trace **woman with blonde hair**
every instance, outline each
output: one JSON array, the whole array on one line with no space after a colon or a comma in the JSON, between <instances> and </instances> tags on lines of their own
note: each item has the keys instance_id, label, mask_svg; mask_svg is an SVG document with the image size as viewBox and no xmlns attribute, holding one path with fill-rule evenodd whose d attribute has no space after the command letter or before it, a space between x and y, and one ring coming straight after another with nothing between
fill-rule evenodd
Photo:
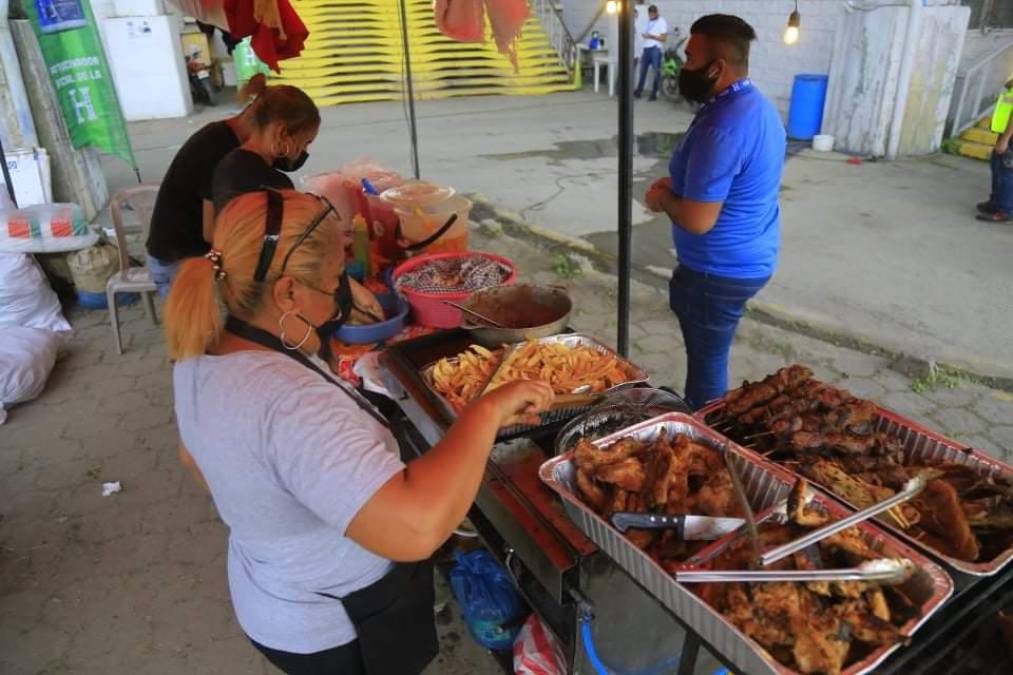
<instances>
[{"instance_id":1,"label":"woman with blonde hair","mask_svg":"<svg viewBox=\"0 0 1013 675\"><path fill-rule=\"evenodd\" d=\"M432 566L426 561L464 516L476 495L497 430L511 416L546 409L554 394L544 383L522 382L505 386L471 404L439 444L405 466L385 418L353 388L331 376L315 355L322 346L317 334L346 319L351 307L336 213L324 199L292 191L261 191L237 197L219 214L209 254L183 262L166 307L166 332L174 369L175 412L181 439L180 457L210 492L229 530L228 574L232 600L240 624L257 649L287 674L418 674L437 653L433 609Z\"/></svg>"},{"instance_id":2,"label":"woman with blonde hair","mask_svg":"<svg viewBox=\"0 0 1013 675\"><path fill-rule=\"evenodd\" d=\"M248 103L240 113L230 118L209 123L192 135L177 152L162 180L152 214L146 246L148 266L162 296L167 295L180 263L185 258L204 255L210 247L215 213L213 198L215 172L221 161L234 150L245 144L272 121L290 123L293 118L298 122L315 119L314 128L319 127L319 114L314 104L298 88L287 86L268 86L264 74L257 74L240 90L239 101ZM291 188L293 184L276 178L270 185Z\"/></svg>"}]
</instances>

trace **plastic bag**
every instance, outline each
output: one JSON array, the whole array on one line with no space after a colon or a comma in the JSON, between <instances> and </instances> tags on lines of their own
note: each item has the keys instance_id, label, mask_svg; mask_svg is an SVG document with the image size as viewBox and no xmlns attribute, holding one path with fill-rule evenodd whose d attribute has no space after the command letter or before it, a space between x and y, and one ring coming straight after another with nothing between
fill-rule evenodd
<instances>
[{"instance_id":1,"label":"plastic bag","mask_svg":"<svg viewBox=\"0 0 1013 675\"><path fill-rule=\"evenodd\" d=\"M37 328L55 331L71 331L71 326L63 316L57 296L48 283L41 270L32 257L26 254L0 253L0 327L12 326Z\"/></svg>"},{"instance_id":2,"label":"plastic bag","mask_svg":"<svg viewBox=\"0 0 1013 675\"><path fill-rule=\"evenodd\" d=\"M485 38L485 14L483 0L436 0L434 7L435 22L441 33L450 38L460 42L483 42Z\"/></svg>"},{"instance_id":3,"label":"plastic bag","mask_svg":"<svg viewBox=\"0 0 1013 675\"><path fill-rule=\"evenodd\" d=\"M527 611L506 572L490 553L484 549L466 553L455 551L454 555L457 564L450 573L451 587L462 609L465 621L474 639L485 648L496 651L510 650L520 629L519 619Z\"/></svg>"},{"instance_id":4,"label":"plastic bag","mask_svg":"<svg viewBox=\"0 0 1013 675\"><path fill-rule=\"evenodd\" d=\"M91 293L105 293L108 279L119 269L119 254L117 249L110 245L96 245L68 255L67 257L76 290Z\"/></svg>"},{"instance_id":5,"label":"plastic bag","mask_svg":"<svg viewBox=\"0 0 1013 675\"><path fill-rule=\"evenodd\" d=\"M0 425L6 417L5 406L32 400L42 393L49 375L56 361L60 343L59 334L43 329L16 326L0 328Z\"/></svg>"},{"instance_id":6,"label":"plastic bag","mask_svg":"<svg viewBox=\"0 0 1013 675\"><path fill-rule=\"evenodd\" d=\"M77 250L94 245L98 240L98 235L89 226L82 209L75 204L44 204L0 213L0 251L28 253L47 253Z\"/></svg>"},{"instance_id":7,"label":"plastic bag","mask_svg":"<svg viewBox=\"0 0 1013 675\"><path fill-rule=\"evenodd\" d=\"M525 622L513 645L513 666L515 675L566 675L566 663L562 647L556 638L537 614L532 614Z\"/></svg>"}]
</instances>

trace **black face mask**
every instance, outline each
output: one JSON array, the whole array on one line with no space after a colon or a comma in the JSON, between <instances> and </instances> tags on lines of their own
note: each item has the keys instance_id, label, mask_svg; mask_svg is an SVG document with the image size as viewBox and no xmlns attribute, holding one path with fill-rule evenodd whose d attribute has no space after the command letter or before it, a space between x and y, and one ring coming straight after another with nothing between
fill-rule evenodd
<instances>
[{"instance_id":1,"label":"black face mask","mask_svg":"<svg viewBox=\"0 0 1013 675\"><path fill-rule=\"evenodd\" d=\"M678 81L678 88L683 97L692 102L704 103L711 97L711 93L718 78L706 74L715 61L711 61L702 67L692 70L684 68L679 72Z\"/></svg>"},{"instance_id":2,"label":"black face mask","mask_svg":"<svg viewBox=\"0 0 1013 675\"><path fill-rule=\"evenodd\" d=\"M331 355L330 341L334 335L348 320L354 307L354 304L347 272L343 272L340 277L338 286L335 290L333 295L337 309L334 315L315 329L320 345L319 355L324 361L329 363Z\"/></svg>"},{"instance_id":3,"label":"black face mask","mask_svg":"<svg viewBox=\"0 0 1013 675\"><path fill-rule=\"evenodd\" d=\"M306 162L309 156L308 152L304 149L296 159L291 159L285 156L276 158L272 164L272 168L285 172L293 172L299 170Z\"/></svg>"}]
</instances>

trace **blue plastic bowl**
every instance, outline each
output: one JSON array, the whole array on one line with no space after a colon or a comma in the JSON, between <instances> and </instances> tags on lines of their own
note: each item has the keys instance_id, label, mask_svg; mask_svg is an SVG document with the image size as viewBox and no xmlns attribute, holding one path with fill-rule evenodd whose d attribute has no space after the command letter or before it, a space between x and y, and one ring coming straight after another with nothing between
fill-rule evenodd
<instances>
[{"instance_id":1,"label":"blue plastic bowl","mask_svg":"<svg viewBox=\"0 0 1013 675\"><path fill-rule=\"evenodd\" d=\"M395 336L403 329L409 310L408 303L395 293L377 294L377 299L384 311L387 320L379 323L367 325L344 325L334 334L336 339L347 344L367 344L381 342Z\"/></svg>"}]
</instances>

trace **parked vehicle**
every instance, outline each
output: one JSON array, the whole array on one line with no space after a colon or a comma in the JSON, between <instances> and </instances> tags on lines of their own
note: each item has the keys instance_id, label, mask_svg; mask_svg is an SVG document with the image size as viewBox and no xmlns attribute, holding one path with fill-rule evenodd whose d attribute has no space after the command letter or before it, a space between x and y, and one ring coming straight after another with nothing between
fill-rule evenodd
<instances>
[{"instance_id":1,"label":"parked vehicle","mask_svg":"<svg viewBox=\"0 0 1013 675\"><path fill-rule=\"evenodd\" d=\"M684 99L679 91L678 82L679 73L684 65L684 60L680 53L687 38L681 36L680 29L677 27L672 30L673 35L672 46L664 50L661 72L662 80L660 89L664 97L675 102L679 102Z\"/></svg>"},{"instance_id":2,"label":"parked vehicle","mask_svg":"<svg viewBox=\"0 0 1013 675\"><path fill-rule=\"evenodd\" d=\"M195 103L211 106L215 105L215 97L216 91L212 79L210 67L198 60L193 56L185 56L190 91Z\"/></svg>"}]
</instances>

